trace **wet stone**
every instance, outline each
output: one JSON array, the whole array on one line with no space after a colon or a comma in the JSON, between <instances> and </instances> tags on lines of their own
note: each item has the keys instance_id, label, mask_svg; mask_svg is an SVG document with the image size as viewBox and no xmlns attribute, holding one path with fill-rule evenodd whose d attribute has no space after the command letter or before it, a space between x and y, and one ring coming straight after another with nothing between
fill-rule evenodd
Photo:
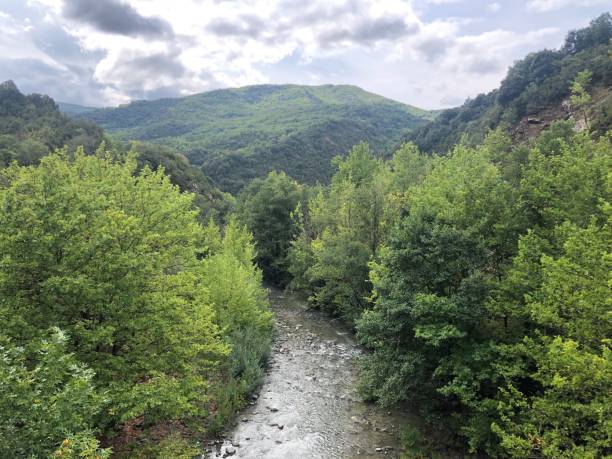
<instances>
[{"instance_id":1,"label":"wet stone","mask_svg":"<svg viewBox=\"0 0 612 459\"><path fill-rule=\"evenodd\" d=\"M340 459L348 458L375 459L381 457L400 458L398 431L390 426L403 423L395 414L388 415L375 406L362 403L356 391L358 376L358 356L362 353L351 332L338 321L331 321L325 314L308 309L306 304L290 295L280 299L275 291L271 291L271 301L276 323L274 342L260 394L250 395L246 408L237 418L237 425L226 434L237 442L227 440L216 445L204 457L210 459L233 456L237 459L250 458L289 458Z\"/></svg>"}]
</instances>

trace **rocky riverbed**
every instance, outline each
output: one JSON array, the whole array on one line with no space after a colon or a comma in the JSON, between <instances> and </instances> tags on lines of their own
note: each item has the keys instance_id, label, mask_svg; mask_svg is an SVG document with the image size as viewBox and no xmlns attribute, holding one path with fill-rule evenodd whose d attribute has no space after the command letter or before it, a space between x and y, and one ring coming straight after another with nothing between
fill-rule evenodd
<instances>
[{"instance_id":1,"label":"rocky riverbed","mask_svg":"<svg viewBox=\"0 0 612 459\"><path fill-rule=\"evenodd\" d=\"M340 323L317 311L309 310L305 303L293 296L271 290L270 299L276 318L276 334L270 361L270 367L260 392L240 415L233 429L227 432L224 440L210 446L206 456L211 459L222 457L276 459L306 459L399 457L399 427L402 420L397 414L382 410L374 405L363 403L356 392L357 374L357 359L362 351L349 331Z\"/></svg>"}]
</instances>

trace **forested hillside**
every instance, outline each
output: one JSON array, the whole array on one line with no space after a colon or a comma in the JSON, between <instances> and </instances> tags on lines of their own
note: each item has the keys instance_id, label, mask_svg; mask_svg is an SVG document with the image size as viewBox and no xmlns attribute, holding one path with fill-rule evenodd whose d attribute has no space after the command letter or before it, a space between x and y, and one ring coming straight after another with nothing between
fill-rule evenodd
<instances>
[{"instance_id":1,"label":"forested hillside","mask_svg":"<svg viewBox=\"0 0 612 459\"><path fill-rule=\"evenodd\" d=\"M134 102L126 106L89 112L81 115L97 123L121 139L149 141L171 146L183 152L193 164L201 166L205 174L211 177L221 189L236 192L253 178L263 176L271 170L283 170L292 177L306 183L327 182L331 175L330 161L332 157L344 154L355 144L366 139L375 153L388 153L404 134L433 118L434 114L369 93L353 86L331 86L264 85L213 91L178 99L166 99Z\"/></svg>"},{"instance_id":2,"label":"forested hillside","mask_svg":"<svg viewBox=\"0 0 612 459\"><path fill-rule=\"evenodd\" d=\"M77 146L83 146L86 152L90 153L94 151L103 139L103 130L92 123L82 120L74 120L60 113L56 104L50 97L38 94L26 95L22 94L11 80L0 84L0 167L8 165L11 161L15 160L22 164L35 164L42 157L66 145L73 149Z\"/></svg>"},{"instance_id":3,"label":"forested hillside","mask_svg":"<svg viewBox=\"0 0 612 459\"><path fill-rule=\"evenodd\" d=\"M517 140L524 140L530 136L529 128L534 125L537 134L554 120L583 117L570 106L570 84L578 72L586 69L592 73L588 83L593 99L586 109L596 131L602 134L612 127L612 62L610 41L612 37L612 16L607 12L591 22L590 27L569 33L563 46L558 50L545 50L530 54L512 66L498 89L466 101L462 106L444 111L431 123L416 129L405 137L405 141L414 141L423 152L445 153L462 139L472 145L480 144L489 130L500 127Z\"/></svg>"},{"instance_id":4,"label":"forested hillside","mask_svg":"<svg viewBox=\"0 0 612 459\"><path fill-rule=\"evenodd\" d=\"M188 159L171 148L143 142L114 142L105 137L103 130L91 122L84 120L75 120L60 113L58 105L50 97L38 94L24 95L11 80L0 84L0 167L7 167L13 160L22 165L35 165L44 157L58 149L66 147L68 152L73 153L77 146L82 146L86 154L93 154L104 140L106 148L116 156L125 156L130 152L136 153L139 170L148 165L153 171L163 166L164 171L181 190L195 193L195 203L201 211L201 217L204 221L211 217L218 220L227 214L233 205L233 198L226 193L221 192L201 170L191 165Z\"/></svg>"}]
</instances>

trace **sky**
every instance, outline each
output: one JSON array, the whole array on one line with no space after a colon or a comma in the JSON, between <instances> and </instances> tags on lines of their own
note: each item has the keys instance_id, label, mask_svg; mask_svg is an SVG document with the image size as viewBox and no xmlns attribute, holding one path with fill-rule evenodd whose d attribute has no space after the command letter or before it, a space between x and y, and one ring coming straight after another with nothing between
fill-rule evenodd
<instances>
[{"instance_id":1,"label":"sky","mask_svg":"<svg viewBox=\"0 0 612 459\"><path fill-rule=\"evenodd\" d=\"M497 87L511 64L532 51L561 46L567 31L583 27L600 14L612 10L612 0L193 0L0 0L0 82L11 78L24 93L40 92L60 101L91 106L113 106L134 100L181 96L221 88L260 84L351 84L396 100L430 110L460 105L464 100Z\"/></svg>"}]
</instances>

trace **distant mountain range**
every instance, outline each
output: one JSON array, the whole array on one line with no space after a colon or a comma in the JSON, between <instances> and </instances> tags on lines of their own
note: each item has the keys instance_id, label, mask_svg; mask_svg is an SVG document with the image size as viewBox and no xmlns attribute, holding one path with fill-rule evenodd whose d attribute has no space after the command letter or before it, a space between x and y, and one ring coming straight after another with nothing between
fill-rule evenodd
<instances>
[{"instance_id":1,"label":"distant mountain range","mask_svg":"<svg viewBox=\"0 0 612 459\"><path fill-rule=\"evenodd\" d=\"M60 111L63 113L71 115L76 115L86 113L97 109L93 107L81 106L81 105L57 101L56 103Z\"/></svg>"},{"instance_id":2,"label":"distant mountain range","mask_svg":"<svg viewBox=\"0 0 612 459\"><path fill-rule=\"evenodd\" d=\"M520 142L536 136L554 121L575 117L567 103L572 81L580 71L589 70L592 74L589 90L592 94L592 103L587 109L593 130L602 134L612 127L612 16L606 13L593 21L587 28L571 32L560 49L532 53L511 67L499 88L468 100L461 107L440 111L427 111L373 94L354 86L342 85L337 86L263 85L211 91L186 97L135 102L114 108L95 109L71 104L59 104L61 110L75 117L95 122L115 138L122 140L139 140L171 147L183 154L222 190L235 193L253 178L262 176L272 170L281 170L304 183L328 182L333 170L330 158L347 153L352 146L361 141L368 141L372 150L379 155L388 154L402 142L413 141L423 151L444 154L461 140L474 145L480 143L489 131L499 127L512 135L515 141Z\"/></svg>"},{"instance_id":3,"label":"distant mountain range","mask_svg":"<svg viewBox=\"0 0 612 459\"><path fill-rule=\"evenodd\" d=\"M283 170L291 176L305 183L326 182L333 172L330 161L333 156L346 154L352 146L361 141L368 141L372 150L382 155L390 152L406 134L434 119L438 113L403 104L365 91L355 86L341 85L308 86L292 85L260 85L233 89L224 89L178 98L134 102L116 108L92 109L66 104L59 105L67 113L93 121L117 139L147 141L176 148L188 157L191 163L202 167L203 171L223 190L236 192L252 179L275 169Z\"/></svg>"}]
</instances>

